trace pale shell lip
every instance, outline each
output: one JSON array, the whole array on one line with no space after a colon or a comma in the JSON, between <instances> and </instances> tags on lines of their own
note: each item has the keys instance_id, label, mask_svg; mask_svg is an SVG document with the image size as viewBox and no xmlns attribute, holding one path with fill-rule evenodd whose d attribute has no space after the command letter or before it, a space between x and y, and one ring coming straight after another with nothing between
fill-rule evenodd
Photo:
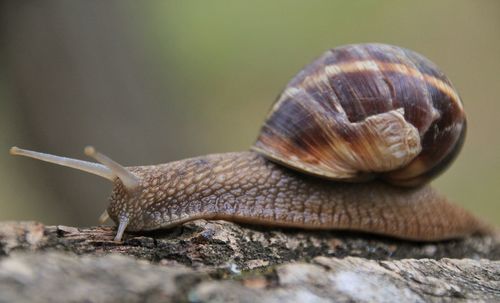
<instances>
[{"instance_id":1,"label":"pale shell lip","mask_svg":"<svg viewBox=\"0 0 500 303\"><path fill-rule=\"evenodd\" d=\"M420 137L416 128L404 119L404 109L398 109L369 117L363 121L355 123L351 123L344 121L327 125L322 129L331 140L327 146L311 150L303 149L289 142L287 138L276 136L270 138L260 137L252 149L275 161L297 170L326 178L347 181L358 181L376 173L386 172L400 168L412 161L421 151ZM347 131L353 133L353 140L347 140L338 133ZM307 155L308 158L302 158L297 155Z\"/></svg>"},{"instance_id":2,"label":"pale shell lip","mask_svg":"<svg viewBox=\"0 0 500 303\"><path fill-rule=\"evenodd\" d=\"M290 169L313 176L320 177L326 179L339 181L346 182L359 182L371 180L375 178L375 174L364 172L360 172L353 174L348 174L348 171L343 174L335 173L328 171L317 169L312 168L305 165L296 157L290 161L286 161L277 154L273 154L264 149L258 147L255 145L250 147L250 149L260 154L267 159L271 161L279 164Z\"/></svg>"}]
</instances>

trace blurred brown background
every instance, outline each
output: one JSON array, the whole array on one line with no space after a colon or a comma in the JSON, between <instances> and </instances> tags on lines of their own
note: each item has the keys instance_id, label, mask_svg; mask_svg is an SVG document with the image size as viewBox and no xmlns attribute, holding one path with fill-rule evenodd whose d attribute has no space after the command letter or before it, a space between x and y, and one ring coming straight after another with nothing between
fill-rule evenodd
<instances>
[{"instance_id":1,"label":"blurred brown background","mask_svg":"<svg viewBox=\"0 0 500 303\"><path fill-rule=\"evenodd\" d=\"M329 48L349 43L381 42L399 45L422 53L440 66L459 89L468 113L469 131L464 150L451 168L434 183L452 199L495 223L500 223L500 122L500 1L251 1L36 1L0 1L0 220L39 220L49 224L91 225L106 206L111 184L106 180L87 174L27 159L9 157L7 150L12 145L79 158L85 145L92 144L123 165L155 164L207 153L244 150L253 143L261 122L274 99L290 78L314 58Z\"/></svg>"}]
</instances>

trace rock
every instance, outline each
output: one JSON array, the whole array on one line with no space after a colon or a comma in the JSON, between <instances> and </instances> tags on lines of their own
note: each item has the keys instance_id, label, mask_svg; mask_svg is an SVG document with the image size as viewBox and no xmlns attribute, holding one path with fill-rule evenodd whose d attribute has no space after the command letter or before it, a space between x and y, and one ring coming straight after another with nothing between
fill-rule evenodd
<instances>
[{"instance_id":1,"label":"rock","mask_svg":"<svg viewBox=\"0 0 500 303\"><path fill-rule=\"evenodd\" d=\"M203 273L197 273L182 266L171 266L167 267L155 266L143 261L137 261L130 257L115 255L110 255L101 257L93 256L76 256L56 252L35 254L29 253L15 254L8 258L3 258L0 262L0 301L5 302L131 302L143 302L149 300L159 302L163 300L176 301L179 292L176 280L191 275L194 280L204 277Z\"/></svg>"},{"instance_id":2,"label":"rock","mask_svg":"<svg viewBox=\"0 0 500 303\"><path fill-rule=\"evenodd\" d=\"M148 233L126 235L123 242L113 242L114 229L109 227L80 228L63 226L47 226L34 222L0 222L0 302L249 302L410 302L472 301L499 302L500 296L500 242L496 236L471 237L467 239L432 243L409 242L361 234L333 232L310 232L295 230L272 230L238 225L222 221L210 221L198 220L170 230Z\"/></svg>"},{"instance_id":3,"label":"rock","mask_svg":"<svg viewBox=\"0 0 500 303\"><path fill-rule=\"evenodd\" d=\"M463 301L481 301L498 302L500 298L500 261L443 259L438 261L429 259L415 260L374 261L356 257L337 258L333 257L316 257L309 263L291 263L277 266L267 272L251 271L221 275L216 269L195 269L176 264L161 266L127 256L117 255L98 256L90 255L82 256L57 252L24 253L14 253L9 257L0 259L0 302L202 302L393 302L440 302L444 300Z\"/></svg>"},{"instance_id":4,"label":"rock","mask_svg":"<svg viewBox=\"0 0 500 303\"><path fill-rule=\"evenodd\" d=\"M62 226L47 226L34 222L10 222L0 223L0 255L5 255L14 250L47 250L51 249L69 251L79 255L86 254L103 255L114 253L133 256L137 258L154 262L174 262L194 267L206 266L218 268L236 267L243 270L269 266L286 262L303 260L307 261L317 256L345 257L354 256L377 260L387 260L409 258L426 258L439 259L444 257L499 260L500 256L500 241L490 236L479 236L458 240L430 243L411 242L386 238L363 234L332 232L316 232L297 230L266 229L239 225L230 222L197 220L173 229L151 233L126 234L122 242L114 242L114 227L102 227L80 228Z\"/></svg>"}]
</instances>

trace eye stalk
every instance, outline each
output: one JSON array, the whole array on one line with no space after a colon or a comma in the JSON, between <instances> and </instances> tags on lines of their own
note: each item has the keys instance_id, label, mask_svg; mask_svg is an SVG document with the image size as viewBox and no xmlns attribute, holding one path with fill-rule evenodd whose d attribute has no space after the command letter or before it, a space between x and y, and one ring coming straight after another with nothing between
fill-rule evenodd
<instances>
[{"instance_id":1,"label":"eye stalk","mask_svg":"<svg viewBox=\"0 0 500 303\"><path fill-rule=\"evenodd\" d=\"M14 146L9 151L11 155L28 157L55 164L72 168L99 176L109 180L113 182L116 177L112 170L105 166L100 164L81 160L75 159L43 153L19 148Z\"/></svg>"},{"instance_id":2,"label":"eye stalk","mask_svg":"<svg viewBox=\"0 0 500 303\"><path fill-rule=\"evenodd\" d=\"M93 158L108 168L112 172L115 177L119 178L127 190L127 192L131 193L135 191L139 188L140 183L139 179L124 167L119 164L107 156L95 150L94 146L88 146L84 148L84 153L88 156Z\"/></svg>"},{"instance_id":3,"label":"eye stalk","mask_svg":"<svg viewBox=\"0 0 500 303\"><path fill-rule=\"evenodd\" d=\"M125 167L119 164L107 156L99 152L92 146L86 146L83 152L88 156L93 158L102 164L59 156L13 147L9 150L11 155L22 156L28 157L55 164L72 168L99 176L114 182L119 179L130 196L134 196L140 187L140 179L132 173ZM123 234L127 226L129 219L127 214L124 214L119 217L118 231L114 241L120 241ZM99 223L104 223L109 217L109 216L106 210L99 218Z\"/></svg>"}]
</instances>

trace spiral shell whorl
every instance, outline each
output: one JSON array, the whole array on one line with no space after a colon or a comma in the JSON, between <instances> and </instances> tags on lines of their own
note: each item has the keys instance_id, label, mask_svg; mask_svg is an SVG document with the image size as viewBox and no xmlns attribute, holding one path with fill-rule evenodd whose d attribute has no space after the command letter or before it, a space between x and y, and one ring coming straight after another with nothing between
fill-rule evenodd
<instances>
[{"instance_id":1,"label":"spiral shell whorl","mask_svg":"<svg viewBox=\"0 0 500 303\"><path fill-rule=\"evenodd\" d=\"M328 178L349 181L358 181L378 176L396 185L418 185L426 182L441 172L454 159L462 144L466 126L465 117L460 99L451 83L435 64L415 52L394 46L379 44L361 44L341 47L330 50L305 68L291 80L274 105L264 124L253 149L275 161L304 172Z\"/></svg>"}]
</instances>

